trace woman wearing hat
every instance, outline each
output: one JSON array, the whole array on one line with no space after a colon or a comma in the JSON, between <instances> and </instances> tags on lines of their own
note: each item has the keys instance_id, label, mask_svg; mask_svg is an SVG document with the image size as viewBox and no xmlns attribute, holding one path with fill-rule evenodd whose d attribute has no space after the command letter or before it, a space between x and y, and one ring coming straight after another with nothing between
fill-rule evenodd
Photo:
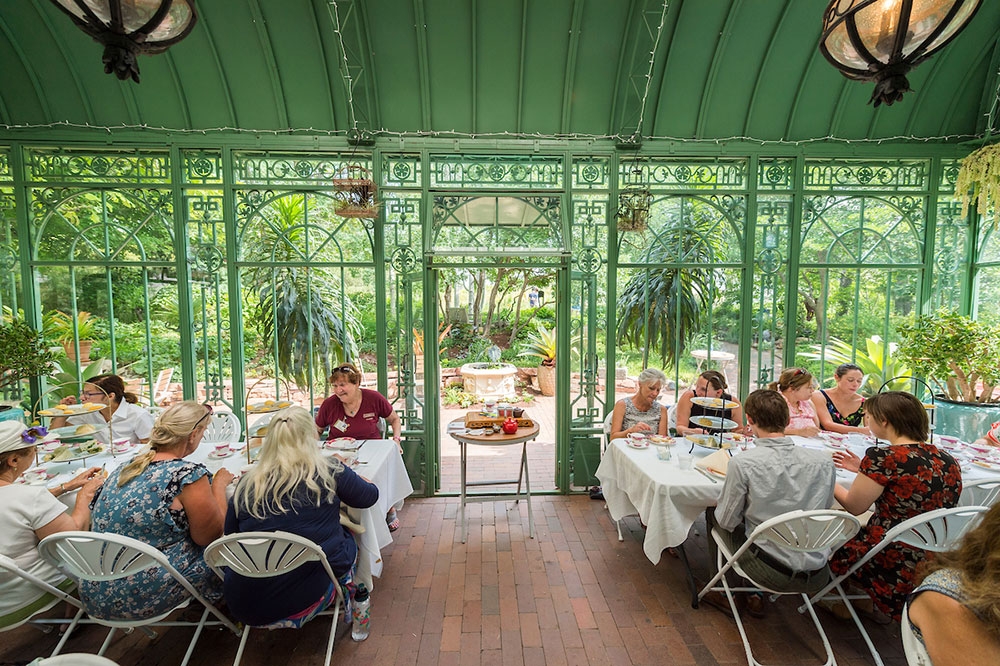
<instances>
[{"instance_id":1,"label":"woman wearing hat","mask_svg":"<svg viewBox=\"0 0 1000 666\"><path fill-rule=\"evenodd\" d=\"M29 428L17 421L0 422L0 507L0 552L14 560L20 568L54 585L69 589L74 584L55 568L42 560L36 550L40 539L56 532L87 529L90 517L89 503L104 480L100 468L94 467L85 470L72 479L51 489L40 486L16 483L17 479L35 463L36 446L45 436L44 428ZM0 618L16 611L25 609L40 601L45 594L12 574L0 573ZM76 502L71 512L55 497L77 490Z\"/></svg>"}]
</instances>

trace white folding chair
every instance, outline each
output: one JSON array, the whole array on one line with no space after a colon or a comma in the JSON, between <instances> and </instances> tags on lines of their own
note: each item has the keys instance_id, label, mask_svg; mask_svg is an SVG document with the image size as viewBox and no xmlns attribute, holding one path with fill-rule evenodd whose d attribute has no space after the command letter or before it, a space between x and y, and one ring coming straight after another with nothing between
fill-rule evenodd
<instances>
[{"instance_id":1,"label":"white folding chair","mask_svg":"<svg viewBox=\"0 0 1000 666\"><path fill-rule=\"evenodd\" d=\"M963 482L963 490L958 503L961 506L979 506L988 507L993 505L1000 497L1000 479L987 478L967 482Z\"/></svg>"},{"instance_id":2,"label":"white folding chair","mask_svg":"<svg viewBox=\"0 0 1000 666\"><path fill-rule=\"evenodd\" d=\"M50 656L57 656L84 614L79 601L60 589L24 570L10 557L0 554L0 570L24 580L25 584L33 586L39 590L40 596L20 613L8 615L9 621L0 625L0 632L11 630L28 623L42 626L47 632L51 629L46 625L55 624L69 624ZM79 610L72 619L32 619L51 608L64 601Z\"/></svg>"},{"instance_id":3,"label":"white folding chair","mask_svg":"<svg viewBox=\"0 0 1000 666\"><path fill-rule=\"evenodd\" d=\"M207 547L204 554L206 561L220 577L224 578L223 566L240 575L252 578L264 578L283 575L308 562L320 562L334 585L336 596L333 604L319 615L333 615L326 654L325 665L330 666L338 622L342 608L346 608L342 588L322 549L311 540L291 533L278 531L274 532L250 532L227 535L216 540ZM234 666L238 666L242 657L249 633L250 626L244 628Z\"/></svg>"},{"instance_id":4,"label":"white folding chair","mask_svg":"<svg viewBox=\"0 0 1000 666\"><path fill-rule=\"evenodd\" d=\"M698 594L699 601L710 591L725 592L745 648L748 663L754 666L763 666L754 658L751 646L736 605L732 592L767 592L773 595L799 594L807 607L825 648L827 659L823 666L832 666L836 663L829 640L823 629L807 594L766 587L746 573L738 561L751 546L762 541L768 541L784 550L803 552L826 552L838 548L854 536L860 530L860 523L857 518L843 511L833 510L796 510L779 515L760 524L736 551L731 550L717 527L710 534L718 546L717 562L718 572ZM731 588L725 574L731 569L752 583L752 587Z\"/></svg>"},{"instance_id":5,"label":"white folding chair","mask_svg":"<svg viewBox=\"0 0 1000 666\"><path fill-rule=\"evenodd\" d=\"M677 425L677 404L675 403L668 408L667 412L668 428L668 433L672 429L676 429Z\"/></svg>"},{"instance_id":6,"label":"white folding chair","mask_svg":"<svg viewBox=\"0 0 1000 666\"><path fill-rule=\"evenodd\" d=\"M242 440L243 431L241 423L238 417L232 412L217 412L213 414L208 426L203 436L202 441L210 443L221 442L238 442Z\"/></svg>"},{"instance_id":7,"label":"white folding chair","mask_svg":"<svg viewBox=\"0 0 1000 666\"><path fill-rule=\"evenodd\" d=\"M190 595L182 603L166 612L150 618L132 618L121 620L103 618L83 603L83 608L94 622L111 628L97 655L104 655L117 628L129 630L138 627L148 630L148 626L195 626L195 631L181 665L186 666L192 655L197 641L205 626L225 626L239 636L241 631L211 603L171 564L163 553L154 547L129 537L111 533L68 531L50 535L41 541L38 548L44 559L81 581L111 581L124 578L151 568L162 568ZM164 621L173 611L187 606L192 598L202 604L204 610L198 622ZM214 615L218 620L208 621L209 614Z\"/></svg>"},{"instance_id":8,"label":"white folding chair","mask_svg":"<svg viewBox=\"0 0 1000 666\"><path fill-rule=\"evenodd\" d=\"M47 658L36 661L30 663L30 666L118 666L117 662L115 662L105 657L86 653L68 653L66 654Z\"/></svg>"},{"instance_id":9,"label":"white folding chair","mask_svg":"<svg viewBox=\"0 0 1000 666\"><path fill-rule=\"evenodd\" d=\"M847 595L841 586L845 581L889 545L897 542L916 548L933 552L942 552L954 549L966 532L978 522L980 515L989 509L982 506L959 506L959 507L939 509L922 514L901 522L886 532L882 540L870 550L842 575L834 578L828 585L814 595L798 609L801 613L807 606L812 614L812 605L823 598L832 590L836 589L869 649L876 664L883 666L882 660L869 635L849 600L862 598L867 599L867 595ZM838 596L831 599L838 600Z\"/></svg>"}]
</instances>

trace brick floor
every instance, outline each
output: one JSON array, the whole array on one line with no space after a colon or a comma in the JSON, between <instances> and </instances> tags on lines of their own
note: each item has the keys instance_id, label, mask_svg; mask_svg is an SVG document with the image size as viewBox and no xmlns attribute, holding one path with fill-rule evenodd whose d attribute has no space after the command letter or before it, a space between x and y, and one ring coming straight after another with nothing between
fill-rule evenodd
<instances>
[{"instance_id":1,"label":"brick floor","mask_svg":"<svg viewBox=\"0 0 1000 666\"><path fill-rule=\"evenodd\" d=\"M505 501L470 506L468 544L458 543L456 497L408 500L395 543L384 550L385 570L373 594L371 637L364 643L353 643L345 633L339 636L332 663L500 665L694 664L705 666L747 663L734 621L709 606L691 610L680 561L667 555L654 567L641 551L642 528L634 517L624 521L624 542L620 543L603 503L580 496L548 496L535 498L536 539L527 539L525 507ZM784 598L771 605L766 620L746 619L758 659L775 664L819 664L822 647L807 616L798 615L793 599ZM298 631L255 632L243 661L247 666L281 663L309 666L322 663L329 621L320 618ZM165 629L153 643L138 632L117 639L107 655L123 665L179 664L190 635L186 629ZM0 664L22 664L52 650L57 638L26 626L1 635ZM841 666L865 666L872 662L854 626L819 611ZM236 638L212 629L202 636L192 664L223 664L235 658ZM887 666L904 666L897 625L869 628ZM687 546L697 574L701 577L707 569L703 525L696 525ZM90 626L69 641L68 651L97 651L105 632Z\"/></svg>"}]
</instances>

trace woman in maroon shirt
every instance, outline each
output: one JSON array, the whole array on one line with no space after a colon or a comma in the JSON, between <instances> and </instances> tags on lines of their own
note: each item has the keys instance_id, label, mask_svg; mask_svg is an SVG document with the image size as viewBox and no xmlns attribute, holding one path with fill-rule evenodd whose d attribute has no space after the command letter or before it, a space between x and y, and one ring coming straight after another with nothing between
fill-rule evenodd
<instances>
[{"instance_id":1,"label":"woman in maroon shirt","mask_svg":"<svg viewBox=\"0 0 1000 666\"><path fill-rule=\"evenodd\" d=\"M392 430L392 438L401 452L401 420L386 398L376 391L360 388L362 375L356 367L348 362L332 370L330 379L333 394L323 402L316 416L316 424L321 433L329 428L329 438L348 437L355 439L379 439L384 437L379 428L379 418L385 418ZM397 507L392 507L386 517L391 532L399 528L399 522L396 512Z\"/></svg>"}]
</instances>

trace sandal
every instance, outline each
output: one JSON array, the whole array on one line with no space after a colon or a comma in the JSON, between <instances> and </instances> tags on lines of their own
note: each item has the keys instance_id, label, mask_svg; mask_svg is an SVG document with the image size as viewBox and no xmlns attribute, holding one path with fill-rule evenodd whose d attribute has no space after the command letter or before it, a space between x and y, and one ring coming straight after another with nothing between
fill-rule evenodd
<instances>
[{"instance_id":1,"label":"sandal","mask_svg":"<svg viewBox=\"0 0 1000 666\"><path fill-rule=\"evenodd\" d=\"M386 518L386 522L390 532L394 532L398 530L400 526L400 522L397 515L394 510L388 514Z\"/></svg>"}]
</instances>

